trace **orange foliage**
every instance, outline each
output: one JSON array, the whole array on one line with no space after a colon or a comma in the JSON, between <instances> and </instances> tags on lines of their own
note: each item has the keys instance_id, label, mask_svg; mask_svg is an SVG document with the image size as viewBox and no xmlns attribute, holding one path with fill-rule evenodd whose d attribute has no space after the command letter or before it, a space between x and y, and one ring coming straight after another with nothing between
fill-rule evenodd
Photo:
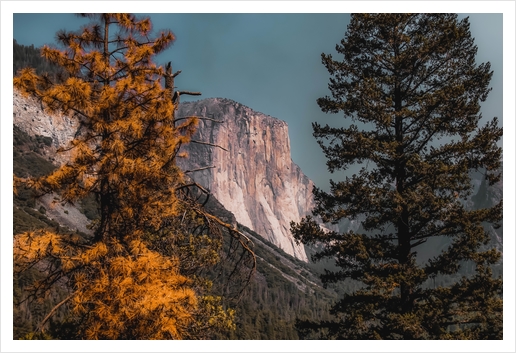
<instances>
[{"instance_id":1,"label":"orange foliage","mask_svg":"<svg viewBox=\"0 0 516 353\"><path fill-rule=\"evenodd\" d=\"M62 191L63 201L74 202L93 192L100 196L102 220L96 231L96 240L102 240L115 236L121 238L138 230L159 230L164 219L177 215L177 205L176 188L183 183L183 175L176 165L175 160L182 144L188 143L197 123L197 118L187 119L176 127L172 99L160 85L163 69L152 62L152 58L168 47L174 38L171 32L164 32L154 39L149 41L150 19L139 20L131 14L102 14L97 16L100 23L91 25L79 33L59 32L58 37L68 49L62 51L46 47L42 51L43 56L61 66L67 71L68 77L56 83L45 77L37 77L31 69L25 69L14 80L15 87L40 99L48 109L74 115L81 121L82 133L71 144L74 151L72 160L49 176L30 181L33 187L41 192ZM110 35L113 26L118 26L124 35Z\"/></svg>"},{"instance_id":2,"label":"orange foliage","mask_svg":"<svg viewBox=\"0 0 516 353\"><path fill-rule=\"evenodd\" d=\"M73 151L71 160L47 176L27 180L26 184L40 193L59 192L63 201L73 203L91 194L96 195L101 217L95 228L94 239L87 241L46 231L16 235L14 242L15 270L21 271L43 261L55 262L58 269L35 287L46 290L60 278L67 278L72 291L70 304L76 316L84 316L82 336L89 339L174 339L203 337L199 329L217 326L231 327L232 312L222 309L217 298L199 295L197 286L180 272L181 265L179 257L150 250L145 241L152 234L158 234L185 209L177 190L185 183L183 174L176 164L181 146L189 142L197 124L195 116L176 123L172 95L160 85L165 70L152 61L153 57L167 48L175 38L168 30L151 39L151 21L126 14L98 14L92 16L97 21L77 33L59 32L57 36L66 49L60 50L45 46L42 50L43 57L62 67L66 74L55 83L45 76L37 76L33 69L23 69L14 80L14 86L23 93L38 98L48 110L72 115L80 121L82 128L69 147ZM113 27L119 27L116 34Z\"/></svg>"}]
</instances>

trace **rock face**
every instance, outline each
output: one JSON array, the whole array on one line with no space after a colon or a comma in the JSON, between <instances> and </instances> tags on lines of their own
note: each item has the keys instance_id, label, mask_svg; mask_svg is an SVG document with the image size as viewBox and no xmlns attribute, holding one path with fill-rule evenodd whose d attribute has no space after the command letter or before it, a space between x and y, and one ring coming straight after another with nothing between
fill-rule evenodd
<instances>
[{"instance_id":1,"label":"rock face","mask_svg":"<svg viewBox=\"0 0 516 353\"><path fill-rule=\"evenodd\" d=\"M179 162L186 171L208 167L213 167L189 173L195 181L208 188L217 199L236 216L236 220L259 234L288 253L303 261L308 261L303 245L297 245L290 232L290 221L298 221L310 212L313 206L312 182L291 159L288 127L285 122L258 112L231 100L219 98L211 98L195 102L181 103L177 113L178 118L193 115L221 121L201 120L197 131L193 139L223 147L226 151L220 148L196 143L189 144L186 149L189 153L189 157Z\"/></svg>"},{"instance_id":2,"label":"rock face","mask_svg":"<svg viewBox=\"0 0 516 353\"><path fill-rule=\"evenodd\" d=\"M16 89L13 94L13 123L23 131L32 136L38 135L52 138L52 142L45 152L53 162L60 164L69 159L70 153L55 153L57 148L67 146L69 142L73 139L79 127L78 121L67 116L59 114L49 114L43 110L42 106L35 99L22 96Z\"/></svg>"},{"instance_id":3,"label":"rock face","mask_svg":"<svg viewBox=\"0 0 516 353\"><path fill-rule=\"evenodd\" d=\"M210 190L215 197L207 206L219 210L224 208L230 211L225 220L231 223L238 222L257 232L289 254L303 261L308 261L303 245L296 244L289 230L291 220L298 221L313 208L312 182L291 159L287 123L254 111L236 102L226 99L208 99L201 101L181 104L177 113L178 117L193 115L224 121L220 123L208 120L202 120L194 139L221 146L228 150L211 146L193 143L186 147L190 157L179 162L186 171L211 166L216 167L187 174L193 179ZM41 135L52 138L52 144L46 147L45 155L54 163L61 164L69 158L69 153L56 153L57 148L65 146L72 140L79 127L75 120L63 115L46 114L35 100L23 97L15 90L13 97L13 123L31 136Z\"/></svg>"}]
</instances>

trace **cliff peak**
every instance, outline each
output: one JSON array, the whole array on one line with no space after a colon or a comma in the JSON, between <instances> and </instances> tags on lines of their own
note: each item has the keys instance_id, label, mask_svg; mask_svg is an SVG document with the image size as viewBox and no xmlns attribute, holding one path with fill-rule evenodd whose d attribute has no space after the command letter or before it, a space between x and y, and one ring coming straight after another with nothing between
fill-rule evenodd
<instances>
[{"instance_id":1,"label":"cliff peak","mask_svg":"<svg viewBox=\"0 0 516 353\"><path fill-rule=\"evenodd\" d=\"M197 143L191 143L185 147L190 157L179 160L179 165L185 170L204 169L187 173L190 177L209 189L221 205L213 205L217 209L225 208L234 214L236 221L254 231L289 254L303 261L308 261L303 245L297 245L290 232L290 221L298 221L310 212L314 205L312 192L313 183L291 159L290 146L287 123L271 116L256 111L242 104L227 98L208 98L203 100L180 103L176 117L193 116L209 118L214 120L201 119L194 140L220 146L225 149ZM32 136L39 135L52 137L52 143L45 155L56 164L64 163L69 157L67 153L55 155L56 147L65 146L74 138L79 126L75 120L63 115L50 115L44 112L41 107L35 100L21 96L16 90L13 96L13 123ZM227 221L233 223L234 219L228 213Z\"/></svg>"},{"instance_id":2,"label":"cliff peak","mask_svg":"<svg viewBox=\"0 0 516 353\"><path fill-rule=\"evenodd\" d=\"M303 245L297 245L290 232L290 220L298 221L310 212L313 206L312 182L291 159L288 126L286 122L253 110L247 106L226 98L209 98L201 100L179 104L178 117L195 115L201 118L198 130L192 139L223 147L224 149L192 142L186 148L190 156L180 162L185 170L208 168L191 173L192 178L209 189L220 202L235 215L237 221L256 232L289 254L304 261L308 261ZM214 120L202 120L203 116Z\"/></svg>"}]
</instances>

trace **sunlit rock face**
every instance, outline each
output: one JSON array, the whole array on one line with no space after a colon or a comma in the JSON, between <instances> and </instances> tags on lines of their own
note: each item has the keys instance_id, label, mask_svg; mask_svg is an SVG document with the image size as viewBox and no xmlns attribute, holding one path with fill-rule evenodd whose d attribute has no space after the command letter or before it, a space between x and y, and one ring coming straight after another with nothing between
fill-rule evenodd
<instances>
[{"instance_id":1,"label":"sunlit rock face","mask_svg":"<svg viewBox=\"0 0 516 353\"><path fill-rule=\"evenodd\" d=\"M313 206L312 182L291 159L289 135L286 122L258 112L231 100L219 98L212 98L194 102L182 103L178 109L176 117L195 116L221 121L201 120L193 140L204 142L223 147L226 151L220 148L196 143L191 143L186 149L189 153L189 157L179 162L186 171L208 167L214 167L189 173L195 181L208 188L225 207L235 215L237 221L258 233L288 253L304 261L308 261L303 245L297 245L290 232L290 221L298 221L310 212Z\"/></svg>"},{"instance_id":2,"label":"sunlit rock face","mask_svg":"<svg viewBox=\"0 0 516 353\"><path fill-rule=\"evenodd\" d=\"M307 261L303 245L297 245L290 232L290 220L299 221L301 217L309 213L313 206L312 188L313 184L291 160L288 127L285 122L252 110L236 102L226 99L208 99L197 102L182 103L178 109L177 118L193 115L223 121L219 123L208 120L200 120L199 128L194 139L223 147L228 150L206 145L192 143L186 147L189 157L180 161L182 168L191 170L209 166L214 168L188 173L195 181L208 188L219 202L228 210L233 213L237 221L258 233L288 253L303 261ZM62 164L70 158L70 153L56 153L57 148L67 146L77 133L79 126L76 120L60 114L49 114L43 111L41 105L33 99L22 97L16 90L13 95L13 123L32 136L40 135L53 138L50 146L45 146L45 155L56 164Z\"/></svg>"},{"instance_id":3,"label":"sunlit rock face","mask_svg":"<svg viewBox=\"0 0 516 353\"><path fill-rule=\"evenodd\" d=\"M52 138L52 144L45 147L44 151L51 161L58 164L62 164L70 158L70 152L55 153L58 148L67 146L74 137L78 130L79 126L78 121L62 114L50 114L43 110L42 105L32 98L25 97L16 90L13 91L13 124L17 126L29 135L34 136L38 135Z\"/></svg>"}]
</instances>

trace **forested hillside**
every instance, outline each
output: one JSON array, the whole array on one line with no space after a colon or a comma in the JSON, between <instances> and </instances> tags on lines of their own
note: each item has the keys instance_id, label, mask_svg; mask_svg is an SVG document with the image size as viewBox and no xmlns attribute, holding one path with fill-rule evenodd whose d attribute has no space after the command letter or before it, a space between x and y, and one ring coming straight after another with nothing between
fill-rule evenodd
<instances>
[{"instance_id":1,"label":"forested hillside","mask_svg":"<svg viewBox=\"0 0 516 353\"><path fill-rule=\"evenodd\" d=\"M13 76L21 69L26 67L30 67L35 69L37 74L41 74L46 73L55 79L62 70L57 66L49 62L41 57L40 48L36 48L32 45L28 46L22 45L17 43L16 39L13 40Z\"/></svg>"}]
</instances>

